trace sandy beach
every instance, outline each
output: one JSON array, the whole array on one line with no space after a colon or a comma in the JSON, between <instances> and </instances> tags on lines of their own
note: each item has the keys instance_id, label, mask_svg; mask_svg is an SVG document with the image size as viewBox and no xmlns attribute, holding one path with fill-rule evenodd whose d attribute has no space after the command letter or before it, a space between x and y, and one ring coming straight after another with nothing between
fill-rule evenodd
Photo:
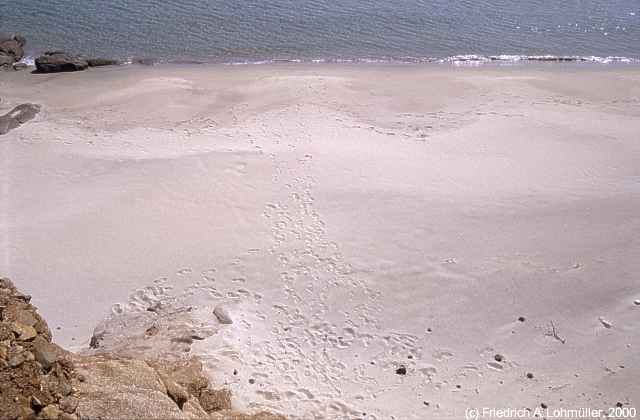
<instances>
[{"instance_id":1,"label":"sandy beach","mask_svg":"<svg viewBox=\"0 0 640 420\"><path fill-rule=\"evenodd\" d=\"M121 341L139 343L139 350L200 356L213 382L230 386L237 405L249 410L268 409L295 419L460 419L468 408L577 409L640 408L640 69L634 65L529 65L461 67L446 65L286 65L250 66L194 65L122 66L69 74L6 73L0 75L0 115L25 102L42 105L38 117L0 137L0 275L11 277L49 321L55 340L68 349L87 352L94 329L115 349ZM151 308L163 308L168 344L149 345L145 333L155 313ZM170 334L184 328L199 334L189 348L180 347ZM212 311L222 307L233 323L223 323Z\"/></svg>"}]
</instances>

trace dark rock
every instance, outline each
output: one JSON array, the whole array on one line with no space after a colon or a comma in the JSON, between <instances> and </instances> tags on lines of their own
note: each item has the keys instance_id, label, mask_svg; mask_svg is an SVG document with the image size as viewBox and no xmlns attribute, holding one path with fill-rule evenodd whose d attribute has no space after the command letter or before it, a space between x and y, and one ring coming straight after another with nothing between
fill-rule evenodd
<instances>
[{"instance_id":1,"label":"dark rock","mask_svg":"<svg viewBox=\"0 0 640 420\"><path fill-rule=\"evenodd\" d=\"M39 412L45 406L37 397L33 396L32 396L30 400L30 404L31 408L37 412Z\"/></svg>"},{"instance_id":2,"label":"dark rock","mask_svg":"<svg viewBox=\"0 0 640 420\"><path fill-rule=\"evenodd\" d=\"M504 361L504 356L500 354L496 354L494 357L494 360L498 362L500 362Z\"/></svg>"},{"instance_id":3,"label":"dark rock","mask_svg":"<svg viewBox=\"0 0 640 420\"><path fill-rule=\"evenodd\" d=\"M96 328L90 340L89 347L93 349L96 349L100 347L100 342L104 339L105 331L101 329Z\"/></svg>"},{"instance_id":4,"label":"dark rock","mask_svg":"<svg viewBox=\"0 0 640 420\"><path fill-rule=\"evenodd\" d=\"M44 73L67 72L79 71L86 70L89 66L87 60L61 51L51 51L46 53L35 60L37 72Z\"/></svg>"},{"instance_id":5,"label":"dark rock","mask_svg":"<svg viewBox=\"0 0 640 420\"><path fill-rule=\"evenodd\" d=\"M534 377L533 373L527 373L526 376L528 379L533 379Z\"/></svg>"},{"instance_id":6,"label":"dark rock","mask_svg":"<svg viewBox=\"0 0 640 420\"><path fill-rule=\"evenodd\" d=\"M35 117L40 111L40 106L33 104L27 103L19 105L5 115L0 116L0 135L5 134L11 130L16 128ZM30 296L20 294L14 296L28 303L30 300Z\"/></svg>"},{"instance_id":7,"label":"dark rock","mask_svg":"<svg viewBox=\"0 0 640 420\"><path fill-rule=\"evenodd\" d=\"M401 366L397 369L396 370L396 374L401 375L405 375L407 374L407 370L405 366Z\"/></svg>"},{"instance_id":8,"label":"dark rock","mask_svg":"<svg viewBox=\"0 0 640 420\"><path fill-rule=\"evenodd\" d=\"M107 66L118 65L121 63L117 60L101 58L93 58L87 60L89 67L96 67Z\"/></svg>"}]
</instances>

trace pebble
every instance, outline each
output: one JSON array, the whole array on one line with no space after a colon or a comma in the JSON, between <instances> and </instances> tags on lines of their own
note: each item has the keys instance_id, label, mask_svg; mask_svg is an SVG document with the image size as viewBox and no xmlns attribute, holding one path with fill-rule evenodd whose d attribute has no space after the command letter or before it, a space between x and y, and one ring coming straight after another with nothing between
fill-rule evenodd
<instances>
[{"instance_id":1,"label":"pebble","mask_svg":"<svg viewBox=\"0 0 640 420\"><path fill-rule=\"evenodd\" d=\"M636 299L635 301L634 299L634 304L638 306L640 306L640 299Z\"/></svg>"},{"instance_id":2,"label":"pebble","mask_svg":"<svg viewBox=\"0 0 640 420\"><path fill-rule=\"evenodd\" d=\"M225 306L221 305L217 305L214 309L213 313L221 324L231 324L234 322L233 321L229 313L225 307Z\"/></svg>"},{"instance_id":3,"label":"pebble","mask_svg":"<svg viewBox=\"0 0 640 420\"><path fill-rule=\"evenodd\" d=\"M533 379L534 377L533 373L527 373L526 376L528 379Z\"/></svg>"},{"instance_id":4,"label":"pebble","mask_svg":"<svg viewBox=\"0 0 640 420\"><path fill-rule=\"evenodd\" d=\"M612 328L613 326L613 324L609 321L602 317L599 317L599 320L604 327L608 329Z\"/></svg>"},{"instance_id":5,"label":"pebble","mask_svg":"<svg viewBox=\"0 0 640 420\"><path fill-rule=\"evenodd\" d=\"M407 374L407 370L406 367L402 366L401 366L397 369L396 370L396 374L401 375L405 375Z\"/></svg>"},{"instance_id":6,"label":"pebble","mask_svg":"<svg viewBox=\"0 0 640 420\"><path fill-rule=\"evenodd\" d=\"M494 357L494 359L498 362L502 362L504 360L504 356L500 354L496 354Z\"/></svg>"}]
</instances>

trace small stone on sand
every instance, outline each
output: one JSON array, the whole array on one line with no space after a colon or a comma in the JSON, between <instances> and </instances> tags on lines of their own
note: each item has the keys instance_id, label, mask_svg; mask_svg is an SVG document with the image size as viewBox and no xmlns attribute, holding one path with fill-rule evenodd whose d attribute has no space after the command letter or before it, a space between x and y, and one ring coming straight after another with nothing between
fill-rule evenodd
<instances>
[{"instance_id":1,"label":"small stone on sand","mask_svg":"<svg viewBox=\"0 0 640 420\"><path fill-rule=\"evenodd\" d=\"M634 304L638 306L640 306L640 299L636 299L635 301L634 299Z\"/></svg>"},{"instance_id":2,"label":"small stone on sand","mask_svg":"<svg viewBox=\"0 0 640 420\"><path fill-rule=\"evenodd\" d=\"M233 322L229 313L226 308L222 305L217 305L214 309L213 313L221 324L232 324Z\"/></svg>"},{"instance_id":3,"label":"small stone on sand","mask_svg":"<svg viewBox=\"0 0 640 420\"><path fill-rule=\"evenodd\" d=\"M608 329L612 328L613 326L613 324L609 321L602 317L599 317L599 320L604 327Z\"/></svg>"},{"instance_id":4,"label":"small stone on sand","mask_svg":"<svg viewBox=\"0 0 640 420\"><path fill-rule=\"evenodd\" d=\"M405 375L407 374L407 370L406 367L402 366L401 366L397 369L396 370L396 374L401 375Z\"/></svg>"},{"instance_id":5,"label":"small stone on sand","mask_svg":"<svg viewBox=\"0 0 640 420\"><path fill-rule=\"evenodd\" d=\"M504 360L504 356L500 354L496 354L494 357L494 359L498 362L502 362Z\"/></svg>"}]
</instances>

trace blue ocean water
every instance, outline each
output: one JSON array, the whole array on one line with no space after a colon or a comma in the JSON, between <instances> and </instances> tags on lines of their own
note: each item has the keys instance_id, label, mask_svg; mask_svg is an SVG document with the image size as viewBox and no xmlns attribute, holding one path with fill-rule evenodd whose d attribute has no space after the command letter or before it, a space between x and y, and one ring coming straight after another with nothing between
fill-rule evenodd
<instances>
[{"instance_id":1,"label":"blue ocean water","mask_svg":"<svg viewBox=\"0 0 640 420\"><path fill-rule=\"evenodd\" d=\"M0 32L20 32L28 38L28 52L32 55L47 49L61 49L88 55L121 58L143 57L164 60L196 60L220 62L234 62L267 60L362 59L407 60L472 54L488 56L496 55L617 56L640 58L640 0L335 0L13 0L0 0Z\"/></svg>"}]
</instances>

